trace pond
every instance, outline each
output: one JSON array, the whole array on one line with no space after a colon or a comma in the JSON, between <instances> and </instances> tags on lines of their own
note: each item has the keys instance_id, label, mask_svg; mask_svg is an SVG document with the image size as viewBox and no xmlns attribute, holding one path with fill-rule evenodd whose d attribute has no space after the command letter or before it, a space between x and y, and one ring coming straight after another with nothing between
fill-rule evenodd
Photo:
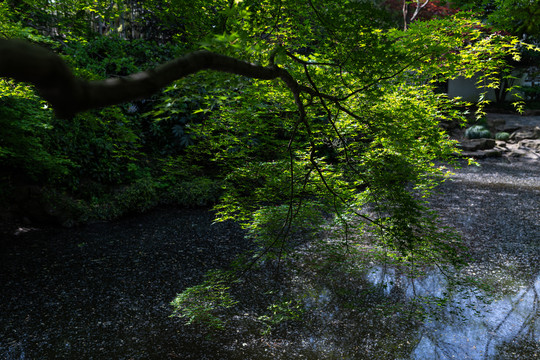
<instances>
[{"instance_id":1,"label":"pond","mask_svg":"<svg viewBox=\"0 0 540 360\"><path fill-rule=\"evenodd\" d=\"M538 310L540 303L538 295L540 291L540 274L526 286L519 288L516 292L493 299L486 299L484 293L478 289L470 288L451 297L451 302L438 314L438 318L425 321L415 340L416 345L410 355L411 359L484 359L498 356L506 358L508 354L512 358L535 358L528 356L538 355L538 342L540 342L540 320ZM446 289L444 276L439 273L434 273L419 279L398 279L399 275L377 268L369 276L374 283L386 285L386 291L391 291L395 283L407 284L401 289L407 297L432 296L443 298ZM534 345L532 353L527 353L527 341ZM512 344L515 344L514 353L505 354Z\"/></svg>"},{"instance_id":2,"label":"pond","mask_svg":"<svg viewBox=\"0 0 540 360\"><path fill-rule=\"evenodd\" d=\"M290 268L280 281L264 271L247 276L241 287L240 306L234 309L224 331L210 331L198 325L185 326L183 319L171 317L170 301L184 288L200 283L206 270L226 267L235 256L251 248L236 224L212 224L212 213L205 209L191 210L160 209L147 214L106 224L94 224L74 229L19 228L16 234L5 235L0 248L0 359L371 359L531 359L540 357L540 214L540 188L537 164L520 168L514 164L486 163L482 169L463 169L455 177L455 181L444 185L433 201L434 208L440 211L445 222L455 225L471 249L472 261L463 273L492 287L489 293L472 286L449 291L446 277L437 271L429 271L412 281L396 268L375 264L350 272L340 272L339 266L318 263L317 269ZM270 302L266 296L280 300L285 312L300 316L272 326L271 331L265 332L265 322L260 317ZM438 303L445 295L450 301Z\"/></svg>"}]
</instances>

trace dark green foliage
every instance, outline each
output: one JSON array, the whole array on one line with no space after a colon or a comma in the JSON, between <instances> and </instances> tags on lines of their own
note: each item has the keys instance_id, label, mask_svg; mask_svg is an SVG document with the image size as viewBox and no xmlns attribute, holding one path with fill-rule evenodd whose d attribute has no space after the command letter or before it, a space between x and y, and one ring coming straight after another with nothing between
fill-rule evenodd
<instances>
[{"instance_id":1,"label":"dark green foliage","mask_svg":"<svg viewBox=\"0 0 540 360\"><path fill-rule=\"evenodd\" d=\"M482 17L486 23L499 30L503 30L521 38L525 33L531 39L540 40L540 24L538 20L540 13L540 9L538 0L521 1L517 0L459 0L448 2L456 7L465 10L473 10L477 12L477 15Z\"/></svg>"},{"instance_id":2,"label":"dark green foliage","mask_svg":"<svg viewBox=\"0 0 540 360\"><path fill-rule=\"evenodd\" d=\"M145 212L159 205L171 205L185 207L206 207L214 204L218 201L222 191L220 182L203 177L182 180L178 179L173 183L162 183L148 176L140 178L120 187L100 186L96 183L81 185L75 194L51 188L45 188L35 201L42 207L40 211L51 221L59 225L68 226L79 225L89 222L113 220L128 215ZM11 200L8 194L0 193L0 200L7 202ZM93 189L85 189L92 185Z\"/></svg>"},{"instance_id":3,"label":"dark green foliage","mask_svg":"<svg viewBox=\"0 0 540 360\"><path fill-rule=\"evenodd\" d=\"M2 165L2 175L11 179L16 178L20 181L46 181L50 179L56 180L68 173L73 164L67 157L58 150L54 139L49 136L53 121L51 112L41 109L43 105L28 92L28 98L21 98L8 96L0 98L0 161Z\"/></svg>"},{"instance_id":4,"label":"dark green foliage","mask_svg":"<svg viewBox=\"0 0 540 360\"><path fill-rule=\"evenodd\" d=\"M159 200L157 196L157 191L155 183L150 179L143 178L122 190L116 195L114 200L122 213L131 212L143 212L156 206Z\"/></svg>"},{"instance_id":5,"label":"dark green foliage","mask_svg":"<svg viewBox=\"0 0 540 360\"><path fill-rule=\"evenodd\" d=\"M62 120L55 119L50 135L55 138L58 149L64 153L66 157L73 159L73 168L71 172L72 178L68 185L75 189L83 182L94 181L107 184L120 184L133 177L127 175L129 169L128 164L135 161L139 155L138 149L140 146L136 126L134 130L133 122L128 119L118 107L113 107L102 110L88 112L77 116L68 123Z\"/></svg>"},{"instance_id":6,"label":"dark green foliage","mask_svg":"<svg viewBox=\"0 0 540 360\"><path fill-rule=\"evenodd\" d=\"M218 195L204 196L199 192L197 199L181 199L178 190L164 202L161 197L164 187L157 183L151 176L162 176L157 166L149 167L154 150L160 154L163 149L159 149L162 139L150 133L148 121L140 115L153 106L150 100L87 112L67 121L55 118L52 111L27 87L3 81L0 85L0 124L2 128L0 135L0 160L2 167L0 181L3 189L23 183L39 183L55 189L61 196L47 196L42 202L50 201L52 207L66 210L66 218L72 218L75 223L95 219L111 219L128 212L145 210L157 203L167 203L186 202L190 205L215 202ZM178 53L180 46L139 39L129 41L116 35L104 36L88 35L80 23L74 22L62 30L70 31L79 28L86 38L69 38L68 45L57 48L63 51L75 74L87 79L98 79L113 76L121 76L146 70L173 58ZM0 7L0 17L12 21L20 15L28 16L29 12L34 12L33 19L36 23L66 20L71 14L59 13L57 18L43 17L48 15L29 2L26 11L21 8L13 12L7 4ZM56 46L55 42L43 36L38 36L34 30L14 23L4 22L1 27L4 34L15 33ZM3 191L2 200L9 204L11 197L9 191ZM180 139L179 128L173 128L172 136ZM82 211L71 211L72 204L76 204Z\"/></svg>"},{"instance_id":7,"label":"dark green foliage","mask_svg":"<svg viewBox=\"0 0 540 360\"><path fill-rule=\"evenodd\" d=\"M221 182L205 177L199 177L194 179L184 180L177 180L177 182L168 185L167 188L163 189L160 198L160 202L167 204L171 204L189 207L197 207L213 205L217 203L222 193Z\"/></svg>"},{"instance_id":8,"label":"dark green foliage","mask_svg":"<svg viewBox=\"0 0 540 360\"><path fill-rule=\"evenodd\" d=\"M522 93L524 96L524 98L530 101L540 101L540 86L536 85L537 86L524 86L519 89Z\"/></svg>"},{"instance_id":9,"label":"dark green foliage","mask_svg":"<svg viewBox=\"0 0 540 360\"><path fill-rule=\"evenodd\" d=\"M492 138L491 132L484 126L482 125L474 125L465 130L465 136L469 139Z\"/></svg>"},{"instance_id":10,"label":"dark green foliage","mask_svg":"<svg viewBox=\"0 0 540 360\"><path fill-rule=\"evenodd\" d=\"M297 299L290 300L282 300L279 302L271 304L267 308L267 313L258 317L257 320L261 321L266 326L262 331L262 335L266 335L270 333L275 326L285 322L300 321L303 315L306 311L303 303Z\"/></svg>"},{"instance_id":11,"label":"dark green foliage","mask_svg":"<svg viewBox=\"0 0 540 360\"><path fill-rule=\"evenodd\" d=\"M474 122L474 125L477 125L482 126L486 128L488 127L487 118L484 116L482 116Z\"/></svg>"},{"instance_id":12,"label":"dark green foliage","mask_svg":"<svg viewBox=\"0 0 540 360\"><path fill-rule=\"evenodd\" d=\"M205 117L203 113L195 113L195 111L201 109L209 97L209 90L202 86L196 83L191 83L185 87L179 87L176 84L166 89L162 96L155 102L150 110L143 115L144 127L145 132L144 135L150 151L165 155L174 155L183 154L185 149L189 146L194 144L197 138L192 129L196 124L200 124Z\"/></svg>"},{"instance_id":13,"label":"dark green foliage","mask_svg":"<svg viewBox=\"0 0 540 360\"><path fill-rule=\"evenodd\" d=\"M248 231L248 236L260 247L260 251L263 258L273 260L287 255L293 248L299 239L303 242L312 239L315 234L320 231L320 225L325 221L322 210L322 205L313 201L306 201L301 208L292 208L288 205L272 205L261 208L253 213L253 220L246 226Z\"/></svg>"},{"instance_id":14,"label":"dark green foliage","mask_svg":"<svg viewBox=\"0 0 540 360\"><path fill-rule=\"evenodd\" d=\"M135 39L130 41L116 36L97 36L84 43L74 43L65 50L68 60L73 63L74 70L81 75L92 79L99 78L105 78L113 76L124 76L149 69L173 58L179 54L180 47L169 44L159 44L154 42L141 39Z\"/></svg>"}]
</instances>

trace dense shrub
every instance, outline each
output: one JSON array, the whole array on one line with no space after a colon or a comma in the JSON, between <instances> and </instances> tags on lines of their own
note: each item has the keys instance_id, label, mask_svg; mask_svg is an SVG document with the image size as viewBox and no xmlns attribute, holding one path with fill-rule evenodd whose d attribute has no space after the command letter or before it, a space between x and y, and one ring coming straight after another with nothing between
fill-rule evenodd
<instances>
[{"instance_id":1,"label":"dense shrub","mask_svg":"<svg viewBox=\"0 0 540 360\"><path fill-rule=\"evenodd\" d=\"M215 204L218 201L222 191L220 182L206 177L198 177L193 179L180 181L174 184L168 186L162 191L160 199L161 202L167 204L171 204L190 207L207 206Z\"/></svg>"},{"instance_id":2,"label":"dense shrub","mask_svg":"<svg viewBox=\"0 0 540 360\"><path fill-rule=\"evenodd\" d=\"M173 58L181 48L176 45L172 45L158 44L154 42L141 39L128 40L115 36L95 36L84 43L78 42L71 43L70 46L64 49L77 74L89 78L102 78L114 76L123 76L145 70L158 65Z\"/></svg>"},{"instance_id":3,"label":"dense shrub","mask_svg":"<svg viewBox=\"0 0 540 360\"><path fill-rule=\"evenodd\" d=\"M150 179L143 179L145 178L139 180L122 190L115 196L114 201L123 213L134 212L144 212L156 206L159 200L157 194L156 184Z\"/></svg>"},{"instance_id":4,"label":"dense shrub","mask_svg":"<svg viewBox=\"0 0 540 360\"><path fill-rule=\"evenodd\" d=\"M495 139L497 140L504 141L508 141L510 136L510 134L506 132L499 132L495 134Z\"/></svg>"},{"instance_id":5,"label":"dense shrub","mask_svg":"<svg viewBox=\"0 0 540 360\"><path fill-rule=\"evenodd\" d=\"M465 137L469 139L470 139L491 138L492 136L490 131L483 125L474 125L465 130Z\"/></svg>"},{"instance_id":6,"label":"dense shrub","mask_svg":"<svg viewBox=\"0 0 540 360\"><path fill-rule=\"evenodd\" d=\"M16 177L20 181L34 181L41 182L59 178L66 174L73 163L64 156L56 147L55 139L50 137L50 130L52 126L52 112L43 110L39 100L35 98L31 91L23 88L13 96L5 96L0 98L0 127L1 131L0 142L0 160L3 175L11 178ZM0 84L0 96L8 91L11 84L4 82Z\"/></svg>"}]
</instances>

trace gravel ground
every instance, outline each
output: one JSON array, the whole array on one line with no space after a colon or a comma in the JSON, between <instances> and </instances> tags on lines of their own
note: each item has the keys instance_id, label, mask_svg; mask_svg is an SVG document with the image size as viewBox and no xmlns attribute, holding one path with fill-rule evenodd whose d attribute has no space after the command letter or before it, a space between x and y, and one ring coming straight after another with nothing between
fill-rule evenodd
<instances>
[{"instance_id":1,"label":"gravel ground","mask_svg":"<svg viewBox=\"0 0 540 360\"><path fill-rule=\"evenodd\" d=\"M200 281L205 270L226 266L233 257L249 247L240 228L230 223L212 225L212 214L206 210L180 210L166 209L108 224L95 224L75 229L19 229L18 235L10 235L0 243L0 359L245 359L241 352L242 340L235 332L224 334L218 342L182 325L179 319L169 318L170 308L168 304L177 292ZM537 276L540 270L540 162L523 162L508 163L500 160L482 161L480 167L469 167L458 170L452 180L441 186L441 192L431 200L433 207L439 210L445 222L457 228L471 248L477 267L487 269L512 265L514 279L526 281Z\"/></svg>"},{"instance_id":2,"label":"gravel ground","mask_svg":"<svg viewBox=\"0 0 540 360\"><path fill-rule=\"evenodd\" d=\"M94 224L75 229L20 229L19 234L0 241L0 355L1 359L205 359L210 354L219 354L219 348L200 334L184 332L179 319L169 317L171 310L169 303L185 287L199 283L207 270L226 267L235 255L247 249L248 244L238 226L230 223L212 224L213 214L207 210L181 210L167 209L108 224Z\"/></svg>"},{"instance_id":3,"label":"gravel ground","mask_svg":"<svg viewBox=\"0 0 540 360\"><path fill-rule=\"evenodd\" d=\"M479 166L466 166L456 171L452 179L441 186L439 194L432 199L432 207L438 210L444 222L456 228L472 251L473 258L481 267L513 268L521 273L515 275L523 281L534 279L540 273L540 161L525 161L509 162L502 159L481 161Z\"/></svg>"}]
</instances>

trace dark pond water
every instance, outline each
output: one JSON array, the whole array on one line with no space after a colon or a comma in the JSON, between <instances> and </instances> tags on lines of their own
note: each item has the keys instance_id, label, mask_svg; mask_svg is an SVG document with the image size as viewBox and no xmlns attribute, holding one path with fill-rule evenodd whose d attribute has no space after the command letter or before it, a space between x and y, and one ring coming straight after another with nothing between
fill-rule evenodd
<instances>
[{"instance_id":1,"label":"dark pond water","mask_svg":"<svg viewBox=\"0 0 540 360\"><path fill-rule=\"evenodd\" d=\"M497 195L520 200L519 227L509 232L507 223L488 223L490 231L476 225L480 212L470 210L472 205L499 211L503 207L484 204L485 191L468 180L451 184L457 197L443 198L444 209L450 209L464 235L477 249L474 262L467 270L468 275L492 284L494 290L489 294L473 286L460 289L449 288L445 276L434 270L412 280L396 269L379 265L360 266L354 271L343 272L339 265L326 264L309 254L282 273L279 281L264 271L247 276L239 291L240 305L229 313L230 320L224 331L212 332L200 326L186 326L182 319L172 318L169 303L179 291L200 282L206 270L226 267L235 256L251 247L235 224L212 224L212 213L206 210L162 210L109 224L96 224L74 229L42 229L20 228L17 235L5 235L0 244L0 359L16 360L31 359L534 359L540 357L540 284L538 207L540 192L532 187L525 197L520 189L505 189ZM265 323L259 317L269 304L270 300L293 300L300 318L272 326L272 332L264 333ZM491 241L485 249L480 246L486 234ZM438 305L436 299L445 297L451 301ZM509 235L517 242L508 246Z\"/></svg>"}]
</instances>

